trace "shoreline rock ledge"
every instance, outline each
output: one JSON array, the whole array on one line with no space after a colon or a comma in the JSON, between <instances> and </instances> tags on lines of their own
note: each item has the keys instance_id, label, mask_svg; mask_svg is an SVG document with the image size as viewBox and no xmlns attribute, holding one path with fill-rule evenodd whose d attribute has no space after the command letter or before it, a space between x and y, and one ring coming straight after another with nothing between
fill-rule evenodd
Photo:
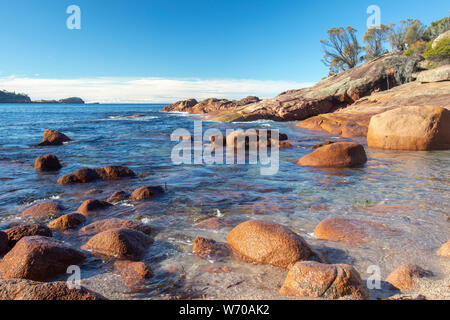
<instances>
[{"instance_id":1,"label":"shoreline rock ledge","mask_svg":"<svg viewBox=\"0 0 450 320\"><path fill-rule=\"evenodd\" d=\"M199 102L193 99L178 102L165 107L160 111L169 112L186 112L196 114L207 114L209 120L222 122L245 121L253 121L261 119L280 121L289 121L302 120L322 114L331 112L349 105L364 97L368 96L375 92L384 91L411 81L413 77L413 73L417 71L416 65L420 58L400 55L385 55L349 70L345 71L338 75L326 78L312 87L295 90L290 90L282 93L275 98L260 100L255 97L249 97L239 101L231 101L224 99L209 99Z\"/></svg>"}]
</instances>

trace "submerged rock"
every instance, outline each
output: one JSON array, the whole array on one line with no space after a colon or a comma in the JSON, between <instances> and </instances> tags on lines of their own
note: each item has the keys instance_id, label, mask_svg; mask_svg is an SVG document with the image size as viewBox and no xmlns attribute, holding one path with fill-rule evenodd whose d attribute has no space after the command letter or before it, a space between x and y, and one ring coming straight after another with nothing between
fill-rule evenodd
<instances>
[{"instance_id":1,"label":"submerged rock","mask_svg":"<svg viewBox=\"0 0 450 320\"><path fill-rule=\"evenodd\" d=\"M431 106L425 107L410 106L399 108L382 113L372 117L370 122L367 136L367 140L369 147L397 150L411 150L415 151L422 150L439 150L450 149L450 111L444 108Z\"/></svg>"},{"instance_id":2,"label":"submerged rock","mask_svg":"<svg viewBox=\"0 0 450 320\"><path fill-rule=\"evenodd\" d=\"M408 290L414 288L416 279L429 276L432 274L417 265L409 263L405 264L401 265L397 268L386 278L386 282L390 283L395 287L400 290Z\"/></svg>"},{"instance_id":3,"label":"submerged rock","mask_svg":"<svg viewBox=\"0 0 450 320\"><path fill-rule=\"evenodd\" d=\"M107 230L121 228L127 228L136 230L144 233L149 235L152 231L151 227L137 221L115 218L106 219L97 221L90 224L80 229L80 233L87 234L94 234L102 232Z\"/></svg>"},{"instance_id":4,"label":"submerged rock","mask_svg":"<svg viewBox=\"0 0 450 320\"><path fill-rule=\"evenodd\" d=\"M94 199L84 201L81 206L77 209L77 213L81 213L85 216L90 216L100 214L104 212L106 210L113 206L111 203L105 201Z\"/></svg>"},{"instance_id":5,"label":"submerged rock","mask_svg":"<svg viewBox=\"0 0 450 320\"><path fill-rule=\"evenodd\" d=\"M58 282L39 282L21 279L14 279L10 280L0 280L0 300L67 300L71 301L76 300L108 300L99 294L89 290L84 287L69 289L67 283L62 281Z\"/></svg>"},{"instance_id":6,"label":"submerged rock","mask_svg":"<svg viewBox=\"0 0 450 320\"><path fill-rule=\"evenodd\" d=\"M20 225L12 227L3 231L7 234L8 242L8 246L11 248L20 240L25 237L30 236L37 236L52 237L52 231L48 227L38 224L28 224L24 225Z\"/></svg>"},{"instance_id":7,"label":"submerged rock","mask_svg":"<svg viewBox=\"0 0 450 320\"><path fill-rule=\"evenodd\" d=\"M235 256L246 262L261 264L269 264L283 268L287 268L299 260L305 260L313 256L313 252L304 239L287 228L281 225L272 222L257 220L251 220L240 224L232 230L230 232L227 237L227 241Z\"/></svg>"},{"instance_id":8,"label":"submerged rock","mask_svg":"<svg viewBox=\"0 0 450 320\"><path fill-rule=\"evenodd\" d=\"M158 186L145 186L137 189L132 192L131 197L131 201L137 201L150 200L156 196L161 194L164 193L164 189L162 187Z\"/></svg>"},{"instance_id":9,"label":"submerged rock","mask_svg":"<svg viewBox=\"0 0 450 320\"><path fill-rule=\"evenodd\" d=\"M62 185L75 184L79 184L92 182L100 179L100 177L95 169L85 168L76 171L68 175L63 176L58 179L57 183Z\"/></svg>"},{"instance_id":10,"label":"submerged rock","mask_svg":"<svg viewBox=\"0 0 450 320\"><path fill-rule=\"evenodd\" d=\"M130 169L126 167L120 166L107 166L105 167L100 169L96 169L97 172L101 179L106 180L116 180L129 177L135 177L135 173Z\"/></svg>"},{"instance_id":11,"label":"submerged rock","mask_svg":"<svg viewBox=\"0 0 450 320\"><path fill-rule=\"evenodd\" d=\"M74 172L70 174L63 176L58 179L57 183L62 185L75 184L80 184L87 183L99 180L116 180L124 178L135 177L135 173L130 169L126 167L120 166L108 166L99 169L85 168L81 169Z\"/></svg>"},{"instance_id":12,"label":"submerged rock","mask_svg":"<svg viewBox=\"0 0 450 320\"><path fill-rule=\"evenodd\" d=\"M34 168L38 171L56 171L62 168L61 164L56 156L51 154L48 154L41 157L38 157L35 161L35 163Z\"/></svg>"},{"instance_id":13,"label":"submerged rock","mask_svg":"<svg viewBox=\"0 0 450 320\"><path fill-rule=\"evenodd\" d=\"M18 241L14 247L5 255L0 263L0 273L3 279L27 279L39 281L44 281L67 271L67 267L71 265L75 265L81 262L85 259L85 255L79 251L72 248L60 241L51 238L40 236L25 237Z\"/></svg>"},{"instance_id":14,"label":"submerged rock","mask_svg":"<svg viewBox=\"0 0 450 320\"><path fill-rule=\"evenodd\" d=\"M153 277L154 275L152 271L148 265L143 262L137 262L125 260L123 261L116 261L114 264L114 268L121 276L127 286L134 289L138 289L146 285L149 279Z\"/></svg>"},{"instance_id":15,"label":"submerged rock","mask_svg":"<svg viewBox=\"0 0 450 320\"><path fill-rule=\"evenodd\" d=\"M237 219L218 217L214 217L216 218L210 218L199 222L194 225L195 228L214 230L219 230L225 228L231 227L235 227L240 222L236 220Z\"/></svg>"},{"instance_id":16,"label":"submerged rock","mask_svg":"<svg viewBox=\"0 0 450 320\"><path fill-rule=\"evenodd\" d=\"M153 243L153 239L142 232L127 228L120 228L116 229L112 229L99 233L91 238L81 249L91 251L95 254L103 255L118 259L132 260L134 261L140 259L144 253L147 246Z\"/></svg>"},{"instance_id":17,"label":"submerged rock","mask_svg":"<svg viewBox=\"0 0 450 320\"><path fill-rule=\"evenodd\" d=\"M107 202L114 203L115 203L129 199L131 195L129 192L123 191L118 191L114 193L107 199Z\"/></svg>"},{"instance_id":18,"label":"submerged rock","mask_svg":"<svg viewBox=\"0 0 450 320\"><path fill-rule=\"evenodd\" d=\"M352 246L359 246L367 243L369 237L381 234L391 236L398 235L386 227L375 222L359 220L357 219L335 218L331 218L322 221L315 227L314 236L317 238L341 243Z\"/></svg>"},{"instance_id":19,"label":"submerged rock","mask_svg":"<svg viewBox=\"0 0 450 320\"><path fill-rule=\"evenodd\" d=\"M443 244L437 252L438 255L445 257L450 257L450 240Z\"/></svg>"},{"instance_id":20,"label":"submerged rock","mask_svg":"<svg viewBox=\"0 0 450 320\"><path fill-rule=\"evenodd\" d=\"M68 142L72 140L71 139L62 133L55 130L45 129L44 134L43 141L40 143L36 145L39 146L56 146L63 145L64 142Z\"/></svg>"},{"instance_id":21,"label":"submerged rock","mask_svg":"<svg viewBox=\"0 0 450 320\"><path fill-rule=\"evenodd\" d=\"M369 294L358 272L352 266L345 264L324 264L312 261L296 262L290 269L286 279L280 291L280 294L290 296L335 299L347 296L350 296L355 299L369 299Z\"/></svg>"},{"instance_id":22,"label":"submerged rock","mask_svg":"<svg viewBox=\"0 0 450 320\"><path fill-rule=\"evenodd\" d=\"M219 243L214 240L201 237L196 237L193 242L193 248L192 253L197 255L201 257L220 256L226 256L230 255L231 251L226 243Z\"/></svg>"},{"instance_id":23,"label":"submerged rock","mask_svg":"<svg viewBox=\"0 0 450 320\"><path fill-rule=\"evenodd\" d=\"M52 229L61 230L72 229L77 227L81 224L85 222L86 220L85 216L83 214L75 212L76 213L70 213L62 216L52 221L48 224L48 227Z\"/></svg>"},{"instance_id":24,"label":"submerged rock","mask_svg":"<svg viewBox=\"0 0 450 320\"><path fill-rule=\"evenodd\" d=\"M47 202L42 202L32 206L24 210L20 215L22 217L38 219L44 219L46 218L58 216L62 214L63 209L58 203L50 201L45 201Z\"/></svg>"},{"instance_id":25,"label":"submerged rock","mask_svg":"<svg viewBox=\"0 0 450 320\"><path fill-rule=\"evenodd\" d=\"M304 166L327 167L339 168L360 166L367 162L367 157L363 146L357 143L351 142L336 142L331 144L325 145L318 148L316 150L300 159L297 164Z\"/></svg>"}]
</instances>

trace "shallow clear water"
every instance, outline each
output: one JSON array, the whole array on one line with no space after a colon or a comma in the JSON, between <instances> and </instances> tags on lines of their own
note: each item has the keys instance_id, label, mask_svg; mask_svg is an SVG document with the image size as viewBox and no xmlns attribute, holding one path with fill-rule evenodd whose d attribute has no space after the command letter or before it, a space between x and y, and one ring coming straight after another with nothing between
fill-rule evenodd
<instances>
[{"instance_id":1,"label":"shallow clear water","mask_svg":"<svg viewBox=\"0 0 450 320\"><path fill-rule=\"evenodd\" d=\"M287 134L294 147L280 150L280 168L277 175L261 177L258 165L173 165L170 158L172 148L177 144L168 138L176 128L185 128L193 133L193 121L198 116L158 112L163 105L0 105L0 230L18 219L15 215L31 204L47 199L59 201L69 212L75 211L84 200L91 198L105 199L118 190L133 190L144 185L167 185L168 193L160 199L134 206L128 203L117 206L107 215L140 220L156 227L155 244L150 247L145 258L157 272L149 290L138 294L128 293L111 271L111 265L91 257L83 266L83 276L91 287L113 297L161 298L174 291L191 292L202 288L201 295L206 298L248 297L277 298L278 287L285 276L285 271L266 266L253 266L228 258L218 262L233 267L232 273L210 275L200 270L211 262L191 255L191 242L198 234L224 242L230 227L217 231L200 230L192 225L208 217L221 216L235 218L240 221L247 219L267 219L287 225L303 236L316 248L327 254L330 262L351 263L359 270L363 278L367 278L366 268L371 265L380 265L383 277L401 262L411 261L433 270L437 277L442 276L439 258L434 253L450 236L449 220L450 196L450 151L426 152L390 152L367 149L369 162L363 168L339 170L326 170L301 167L295 164L296 160L311 151L310 146L328 140L328 136L296 128L294 123L279 123L268 121L250 123L228 124L204 122L203 128L231 128L276 128ZM395 232L375 234L365 246L355 247L314 239L312 234L316 225L322 220L331 217L354 218L381 223ZM137 172L138 178L111 182L100 182L83 185L60 186L55 183L58 177L84 167L101 167L107 165L125 165ZM59 173L36 173L33 168L34 158L49 153L56 154L65 166ZM61 131L73 139L69 144L57 147L31 147L42 139L43 131L48 128ZM54 235L77 247L88 239L72 231ZM141 118L119 119L113 117L129 116L143 113ZM168 267L178 269L177 276L167 272ZM241 277L242 283L228 288L226 283L239 283ZM253 282L262 277L261 286ZM95 188L97 192L86 194Z\"/></svg>"}]
</instances>

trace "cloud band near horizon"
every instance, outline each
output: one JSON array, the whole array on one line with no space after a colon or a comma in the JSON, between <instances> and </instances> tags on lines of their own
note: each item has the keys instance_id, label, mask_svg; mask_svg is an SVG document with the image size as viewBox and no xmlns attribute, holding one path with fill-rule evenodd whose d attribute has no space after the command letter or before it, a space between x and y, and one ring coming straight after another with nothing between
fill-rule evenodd
<instances>
[{"instance_id":1,"label":"cloud band near horizon","mask_svg":"<svg viewBox=\"0 0 450 320\"><path fill-rule=\"evenodd\" d=\"M15 77L0 78L0 89L20 93L28 94L32 100L42 100L61 99L69 97L79 97L87 102L112 103L169 103L190 98L195 98L200 100L212 97L231 99L240 99L250 95L266 98L273 97L284 91L312 86L314 82L273 81L269 80L221 79L206 80L198 79L135 78L94 78L62 79Z\"/></svg>"}]
</instances>

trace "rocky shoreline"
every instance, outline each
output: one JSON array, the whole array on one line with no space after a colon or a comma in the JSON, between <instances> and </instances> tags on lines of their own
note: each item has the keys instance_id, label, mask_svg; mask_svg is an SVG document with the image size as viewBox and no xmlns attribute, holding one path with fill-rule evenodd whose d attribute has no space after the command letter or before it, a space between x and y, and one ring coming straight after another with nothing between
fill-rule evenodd
<instances>
[{"instance_id":1,"label":"rocky shoreline","mask_svg":"<svg viewBox=\"0 0 450 320\"><path fill-rule=\"evenodd\" d=\"M145 251L153 245L155 233L152 227L141 222L124 218L110 218L116 204L124 200L137 204L165 197L165 188L158 186L142 186L131 192L119 190L105 200L93 198L84 201L75 212L69 212L57 202L47 201L33 205L19 214L24 221L0 232L0 252L3 256L0 261L0 299L53 300L88 300L107 299L103 296L84 287L71 289L63 282L53 281L65 273L69 266L80 264L90 256L113 263L114 271L134 293L146 289L155 274L150 265L142 260ZM197 228L214 230L226 227L231 228L224 242L199 236L192 241L192 253L202 259L224 261L232 260L239 264L267 265L278 278L285 274L286 278L281 286L271 288L284 298L329 299L371 299L370 294L358 271L351 264L331 263L324 247L319 248L312 246L302 236L283 225L266 220L237 221L225 218L214 218L198 223ZM369 220L331 218L321 221L315 228L314 235L316 239L357 247L366 244L380 233L393 237L398 236L394 230ZM314 147L313 152L300 159L297 164L303 166L337 168L362 167L367 160L364 146L353 142L329 142ZM121 179L134 179L137 175L127 167L117 166L109 166L97 169L83 168L58 179L58 185L88 185L97 180L111 182ZM401 265L385 278L385 290L393 292L412 292L434 274L412 262ZM35 169L39 171L58 171L61 167L59 160L54 154L36 158ZM72 139L59 132L47 129L40 147L59 145ZM87 235L88 240L80 247L52 238L56 233L61 240L71 234ZM205 268L204 273L214 275L227 274L234 269L225 264ZM447 260L450 255L448 242L436 249L436 254ZM288 139L287 135L280 134L284 139Z\"/></svg>"},{"instance_id":2,"label":"rocky shoreline","mask_svg":"<svg viewBox=\"0 0 450 320\"><path fill-rule=\"evenodd\" d=\"M116 191L104 197L95 197L96 191L87 192L89 184L99 181L111 184L123 179L134 185L137 174L126 166L107 166L99 168L82 168L58 178L57 185L66 188L72 185L86 186L86 198L74 212L55 201L43 201L26 208L17 215L22 219L0 232L0 300L93 300L111 298L128 298L110 293L115 277L119 277L131 292L142 292L162 273L185 279L185 274L178 268L168 266L165 270L156 270L142 257L154 246L158 231L142 221L114 216L114 210L124 201L139 206L167 196L167 188L160 185L145 185ZM209 119L217 121L250 121L260 119L284 121L300 121L297 126L349 137L367 137L368 148L415 151L450 150L450 66L446 65L436 69L417 73L417 58L387 55L324 81L311 88L286 92L273 99L262 100L252 96L239 101L209 99L199 103L195 100L181 101L162 110L202 113ZM238 220L219 216L197 222L192 226L199 232L193 237L191 251L194 256L214 263L203 268L200 272L210 279L219 279L228 275L236 268L256 268L271 279L258 294L269 291L269 296L284 299L377 299L358 270L350 263L341 263L330 252L329 243L335 243L347 248L362 248L378 237L399 237L398 231L384 224L366 219L339 217L324 218L314 226L313 238L302 230L293 230L286 225L265 219ZM401 264L386 277L381 278L385 298L403 298L405 294L413 294L408 298L438 297L448 287L450 247L448 242L434 249L436 258L440 259L445 278L433 281L433 273L412 261ZM365 145L347 140L325 142L312 147L310 153L297 160L296 165L314 169L364 168L368 160ZM82 288L70 288L61 280L68 267L79 265L91 258L109 265L112 270L104 275L110 282L95 281L95 277L82 280ZM71 138L56 130L45 130L43 140L33 148L60 146L70 149ZM271 133L266 139L238 140L245 132L234 132L215 147L241 142L245 143L245 148L266 146L272 147L274 142ZM65 165L54 154L45 154L34 160L37 172L57 172ZM226 287L228 298L263 298L256 295L246 297L244 289L235 289L242 281L237 274L232 274ZM225 241L201 235L206 230L215 231L228 228ZM205 297L193 292L180 292L174 287L174 299ZM293 148L287 135L281 132L278 138L283 148ZM311 238L326 244L321 246L311 245ZM83 243L71 242L72 236L81 237ZM211 136L212 147L218 142ZM443 293L441 298L449 298Z\"/></svg>"}]
</instances>

